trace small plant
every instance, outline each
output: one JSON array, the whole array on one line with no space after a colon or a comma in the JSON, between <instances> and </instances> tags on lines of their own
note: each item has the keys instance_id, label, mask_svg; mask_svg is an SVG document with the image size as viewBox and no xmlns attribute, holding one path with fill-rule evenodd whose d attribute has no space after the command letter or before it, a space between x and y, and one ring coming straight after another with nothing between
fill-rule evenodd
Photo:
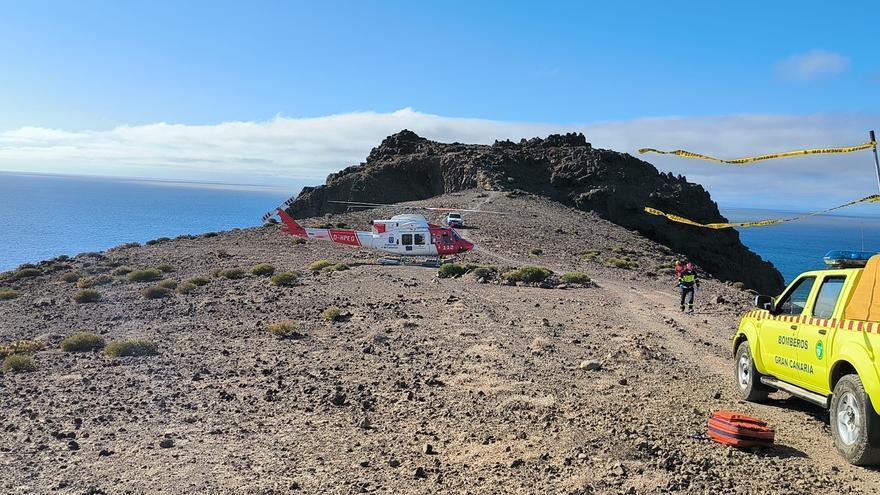
<instances>
[{"instance_id":1,"label":"small plant","mask_svg":"<svg viewBox=\"0 0 880 495\"><path fill-rule=\"evenodd\" d=\"M274 274L275 270L274 266L270 264L266 263L261 263L263 264L259 264L252 268L251 273L256 276L269 276Z\"/></svg>"},{"instance_id":2,"label":"small plant","mask_svg":"<svg viewBox=\"0 0 880 495\"><path fill-rule=\"evenodd\" d=\"M133 269L127 266L120 266L116 268L111 272L111 274L117 276L123 276L127 275L133 271Z\"/></svg>"},{"instance_id":3,"label":"small plant","mask_svg":"<svg viewBox=\"0 0 880 495\"><path fill-rule=\"evenodd\" d=\"M498 271L495 267L487 266L479 266L471 271L471 273L475 278L480 279L492 279L496 277Z\"/></svg>"},{"instance_id":4,"label":"small plant","mask_svg":"<svg viewBox=\"0 0 880 495\"><path fill-rule=\"evenodd\" d=\"M185 295L190 293L196 289L197 285L189 281L185 281L176 288L177 293Z\"/></svg>"},{"instance_id":5,"label":"small plant","mask_svg":"<svg viewBox=\"0 0 880 495\"><path fill-rule=\"evenodd\" d=\"M294 321L288 320L274 323L267 326L267 331L272 335L280 339L291 338L295 338L301 335L297 330L298 323Z\"/></svg>"},{"instance_id":6,"label":"small plant","mask_svg":"<svg viewBox=\"0 0 880 495\"><path fill-rule=\"evenodd\" d=\"M158 349L156 345L148 341L140 339L133 339L131 340L121 340L113 341L106 345L105 350L106 355L110 357L126 357L131 356L135 357L144 356L150 356L158 354Z\"/></svg>"},{"instance_id":7,"label":"small plant","mask_svg":"<svg viewBox=\"0 0 880 495\"><path fill-rule=\"evenodd\" d=\"M91 289L85 289L77 292L73 297L73 301L80 304L87 303L91 303L98 302L101 298L101 294L97 290Z\"/></svg>"},{"instance_id":8,"label":"small plant","mask_svg":"<svg viewBox=\"0 0 880 495\"><path fill-rule=\"evenodd\" d=\"M228 279L243 279L246 275L245 271L239 268L231 268L229 269L224 269L217 272L217 277L220 277Z\"/></svg>"},{"instance_id":9,"label":"small plant","mask_svg":"<svg viewBox=\"0 0 880 495\"><path fill-rule=\"evenodd\" d=\"M0 358L4 358L10 355L17 354L30 354L45 348L45 343L41 341L29 340L21 340L13 343L0 346Z\"/></svg>"},{"instance_id":10,"label":"small plant","mask_svg":"<svg viewBox=\"0 0 880 495\"><path fill-rule=\"evenodd\" d=\"M581 272L570 272L564 274L560 277L563 282L569 284L591 284L591 278L587 275Z\"/></svg>"},{"instance_id":11,"label":"small plant","mask_svg":"<svg viewBox=\"0 0 880 495\"><path fill-rule=\"evenodd\" d=\"M156 265L156 269L164 273L170 273L175 271L175 269L172 265L168 264L161 264L157 266Z\"/></svg>"},{"instance_id":12,"label":"small plant","mask_svg":"<svg viewBox=\"0 0 880 495\"><path fill-rule=\"evenodd\" d=\"M625 269L630 269L638 267L638 263L634 260L628 256L622 257L613 257L609 258L604 262L607 266L616 268Z\"/></svg>"},{"instance_id":13,"label":"small plant","mask_svg":"<svg viewBox=\"0 0 880 495\"><path fill-rule=\"evenodd\" d=\"M328 272L326 273L335 272L348 270L351 268L346 264L342 263L338 263L338 264L327 266L322 269L323 272Z\"/></svg>"},{"instance_id":14,"label":"small plant","mask_svg":"<svg viewBox=\"0 0 880 495\"><path fill-rule=\"evenodd\" d=\"M438 278L448 278L457 277L463 275L468 272L468 267L464 265L460 264L452 263L442 264L438 271Z\"/></svg>"},{"instance_id":15,"label":"small plant","mask_svg":"<svg viewBox=\"0 0 880 495\"><path fill-rule=\"evenodd\" d=\"M198 286L202 286L207 285L210 283L210 279L209 279L205 277L195 277L188 280L188 282Z\"/></svg>"},{"instance_id":16,"label":"small plant","mask_svg":"<svg viewBox=\"0 0 880 495\"><path fill-rule=\"evenodd\" d=\"M219 236L217 232L208 232L201 235L201 237L205 238L210 238Z\"/></svg>"},{"instance_id":17,"label":"small plant","mask_svg":"<svg viewBox=\"0 0 880 495\"><path fill-rule=\"evenodd\" d=\"M172 240L168 237L160 237L160 238L149 240L145 243L147 246L151 246L166 242Z\"/></svg>"},{"instance_id":18,"label":"small plant","mask_svg":"<svg viewBox=\"0 0 880 495\"><path fill-rule=\"evenodd\" d=\"M17 270L14 274L12 278L17 279L29 278L39 276L43 274L39 269L35 268L31 266L32 267L28 267Z\"/></svg>"},{"instance_id":19,"label":"small plant","mask_svg":"<svg viewBox=\"0 0 880 495\"><path fill-rule=\"evenodd\" d=\"M746 290L746 285L742 282L735 282L732 284L732 288L733 287L740 290Z\"/></svg>"},{"instance_id":20,"label":"small plant","mask_svg":"<svg viewBox=\"0 0 880 495\"><path fill-rule=\"evenodd\" d=\"M172 294L172 290L168 288L157 286L153 286L144 289L140 292L145 299L159 299L168 297Z\"/></svg>"},{"instance_id":21,"label":"small plant","mask_svg":"<svg viewBox=\"0 0 880 495\"><path fill-rule=\"evenodd\" d=\"M135 270L130 272L127 276L130 281L139 282L148 282L160 280L162 277L162 272L156 269L147 269L145 270Z\"/></svg>"},{"instance_id":22,"label":"small plant","mask_svg":"<svg viewBox=\"0 0 880 495\"><path fill-rule=\"evenodd\" d=\"M581 253L580 254L582 261L592 262L597 261L601 253L600 251L596 250L588 250Z\"/></svg>"},{"instance_id":23,"label":"small plant","mask_svg":"<svg viewBox=\"0 0 880 495\"><path fill-rule=\"evenodd\" d=\"M271 278L271 285L282 287L293 286L298 282L299 277L299 273L295 272L284 272L273 275Z\"/></svg>"},{"instance_id":24,"label":"small plant","mask_svg":"<svg viewBox=\"0 0 880 495\"><path fill-rule=\"evenodd\" d=\"M62 281L68 283L73 283L78 281L83 276L79 272L74 271L68 272L62 275L61 278Z\"/></svg>"},{"instance_id":25,"label":"small plant","mask_svg":"<svg viewBox=\"0 0 880 495\"><path fill-rule=\"evenodd\" d=\"M330 322L334 322L340 319L342 313L340 309L336 306L332 306L325 309L322 313L322 315L326 321Z\"/></svg>"},{"instance_id":26,"label":"small plant","mask_svg":"<svg viewBox=\"0 0 880 495\"><path fill-rule=\"evenodd\" d=\"M28 372L35 371L37 367L33 359L29 356L21 354L12 354L5 358L2 365L4 372Z\"/></svg>"},{"instance_id":27,"label":"small plant","mask_svg":"<svg viewBox=\"0 0 880 495\"><path fill-rule=\"evenodd\" d=\"M322 270L327 267L334 265L334 263L329 260L323 259L312 263L308 266L308 270L314 271L318 271Z\"/></svg>"},{"instance_id":28,"label":"small plant","mask_svg":"<svg viewBox=\"0 0 880 495\"><path fill-rule=\"evenodd\" d=\"M10 289L0 289L0 300L9 300L14 299L20 296L20 293L14 290Z\"/></svg>"},{"instance_id":29,"label":"small plant","mask_svg":"<svg viewBox=\"0 0 880 495\"><path fill-rule=\"evenodd\" d=\"M293 237L292 242L297 245L304 244L306 243L306 240L304 238L300 237Z\"/></svg>"},{"instance_id":30,"label":"small plant","mask_svg":"<svg viewBox=\"0 0 880 495\"><path fill-rule=\"evenodd\" d=\"M168 279L160 281L156 286L160 287L172 290L177 288L178 284L178 282L174 280Z\"/></svg>"},{"instance_id":31,"label":"small plant","mask_svg":"<svg viewBox=\"0 0 880 495\"><path fill-rule=\"evenodd\" d=\"M537 283L544 281L554 273L550 270L542 267L534 266L525 266L523 267L506 272L501 276L505 279L516 282Z\"/></svg>"},{"instance_id":32,"label":"small plant","mask_svg":"<svg viewBox=\"0 0 880 495\"><path fill-rule=\"evenodd\" d=\"M543 250L539 248L533 248L530 250L530 254L537 256L541 255L543 254Z\"/></svg>"},{"instance_id":33,"label":"small plant","mask_svg":"<svg viewBox=\"0 0 880 495\"><path fill-rule=\"evenodd\" d=\"M105 274L103 274L96 277L86 277L80 278L77 284L77 288L90 288L99 285L105 285L110 283L113 281L112 277Z\"/></svg>"},{"instance_id":34,"label":"small plant","mask_svg":"<svg viewBox=\"0 0 880 495\"><path fill-rule=\"evenodd\" d=\"M66 352L90 352L98 350L104 347L105 343L104 338L94 333L84 331L75 333L63 340L60 345L61 349Z\"/></svg>"},{"instance_id":35,"label":"small plant","mask_svg":"<svg viewBox=\"0 0 880 495\"><path fill-rule=\"evenodd\" d=\"M231 258L232 256L224 249L218 249L215 253L217 257L222 259Z\"/></svg>"}]
</instances>

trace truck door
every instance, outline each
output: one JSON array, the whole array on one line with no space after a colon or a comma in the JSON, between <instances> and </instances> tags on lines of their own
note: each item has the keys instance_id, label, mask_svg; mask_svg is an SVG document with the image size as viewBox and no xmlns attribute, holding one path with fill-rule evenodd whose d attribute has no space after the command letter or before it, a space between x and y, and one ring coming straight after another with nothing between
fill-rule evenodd
<instances>
[{"instance_id":1,"label":"truck door","mask_svg":"<svg viewBox=\"0 0 880 495\"><path fill-rule=\"evenodd\" d=\"M806 323L800 325L796 336L805 343L799 350L799 360L802 368L800 374L804 387L821 394L831 394L827 377L828 368L826 356L834 329L830 323L835 313L846 279L844 275L825 276L819 283L819 288Z\"/></svg>"},{"instance_id":2,"label":"truck door","mask_svg":"<svg viewBox=\"0 0 880 495\"><path fill-rule=\"evenodd\" d=\"M774 314L769 318L762 321L758 334L764 363L772 375L786 381L800 382L799 375L795 367L798 359L796 334L798 327L797 319L803 314L815 281L815 276L805 276L795 281L781 297L776 302Z\"/></svg>"}]
</instances>

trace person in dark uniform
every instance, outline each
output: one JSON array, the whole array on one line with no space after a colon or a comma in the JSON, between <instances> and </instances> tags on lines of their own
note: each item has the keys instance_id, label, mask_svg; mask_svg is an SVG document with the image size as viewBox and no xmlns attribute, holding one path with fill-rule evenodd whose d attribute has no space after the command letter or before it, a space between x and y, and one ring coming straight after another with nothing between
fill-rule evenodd
<instances>
[{"instance_id":1,"label":"person in dark uniform","mask_svg":"<svg viewBox=\"0 0 880 495\"><path fill-rule=\"evenodd\" d=\"M678 281L678 286L680 289L680 308L683 313L686 308L685 306L687 298L687 313L693 313L693 305L695 293L695 289L699 282L698 282L695 268L693 264L689 262L684 266L684 270L679 274Z\"/></svg>"}]
</instances>

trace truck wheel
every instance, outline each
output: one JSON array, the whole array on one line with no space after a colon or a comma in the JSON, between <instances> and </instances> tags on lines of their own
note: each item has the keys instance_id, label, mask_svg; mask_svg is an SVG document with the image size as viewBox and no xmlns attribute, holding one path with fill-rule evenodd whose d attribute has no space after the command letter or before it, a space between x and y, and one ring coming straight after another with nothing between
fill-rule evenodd
<instances>
[{"instance_id":1,"label":"truck wheel","mask_svg":"<svg viewBox=\"0 0 880 495\"><path fill-rule=\"evenodd\" d=\"M744 400L755 402L764 401L773 390L760 382L761 374L756 370L748 341L744 341L738 348L735 358L735 364L734 375L739 393L740 397Z\"/></svg>"},{"instance_id":2,"label":"truck wheel","mask_svg":"<svg viewBox=\"0 0 880 495\"><path fill-rule=\"evenodd\" d=\"M858 375L850 374L841 378L834 388L831 404L830 417L830 425L835 446L838 450L852 465L871 465L880 463L880 418L875 411Z\"/></svg>"}]
</instances>

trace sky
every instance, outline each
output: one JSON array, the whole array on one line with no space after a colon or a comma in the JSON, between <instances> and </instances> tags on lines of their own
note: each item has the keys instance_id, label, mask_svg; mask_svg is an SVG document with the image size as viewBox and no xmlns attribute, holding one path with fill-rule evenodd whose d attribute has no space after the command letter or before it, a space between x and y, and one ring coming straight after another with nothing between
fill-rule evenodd
<instances>
[{"instance_id":1,"label":"sky","mask_svg":"<svg viewBox=\"0 0 880 495\"><path fill-rule=\"evenodd\" d=\"M571 131L583 131L594 145L636 154L637 148L686 149L728 158L803 147L845 146L865 142L868 129L880 128L880 68L875 32L880 10L879 2L552 2L322 2L0 1L0 170L296 185L322 183L328 173L359 163L384 136L406 127L432 139L481 143ZM728 167L668 157L641 156L663 170L682 174L704 185L721 205L797 209L845 201L877 191L870 152L793 159L744 167Z\"/></svg>"}]
</instances>

